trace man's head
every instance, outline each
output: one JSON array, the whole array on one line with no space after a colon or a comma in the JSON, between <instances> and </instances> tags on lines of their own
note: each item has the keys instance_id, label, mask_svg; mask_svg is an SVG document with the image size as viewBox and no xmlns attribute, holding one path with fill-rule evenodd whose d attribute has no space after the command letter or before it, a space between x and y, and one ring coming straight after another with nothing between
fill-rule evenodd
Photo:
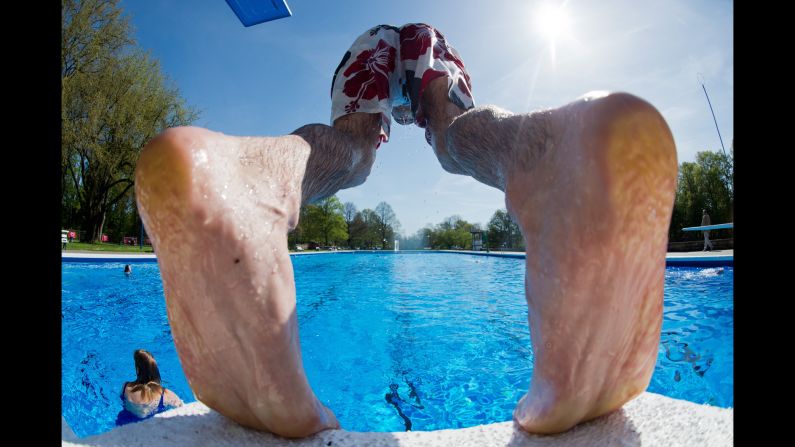
<instances>
[{"instance_id":1,"label":"man's head","mask_svg":"<svg viewBox=\"0 0 795 447\"><path fill-rule=\"evenodd\" d=\"M402 125L409 125L414 123L415 119L414 115L409 104L399 104L401 105L394 106L392 110L392 116L395 120L397 122Z\"/></svg>"},{"instance_id":2,"label":"man's head","mask_svg":"<svg viewBox=\"0 0 795 447\"><path fill-rule=\"evenodd\" d=\"M702 214L707 214L707 210L706 209L702 209Z\"/></svg>"}]
</instances>

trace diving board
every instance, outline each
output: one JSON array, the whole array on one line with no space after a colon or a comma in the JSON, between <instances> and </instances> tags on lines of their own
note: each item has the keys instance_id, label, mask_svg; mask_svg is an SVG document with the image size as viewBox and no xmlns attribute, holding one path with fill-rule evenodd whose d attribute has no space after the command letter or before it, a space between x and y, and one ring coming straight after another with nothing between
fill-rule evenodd
<instances>
[{"instance_id":1,"label":"diving board","mask_svg":"<svg viewBox=\"0 0 795 447\"><path fill-rule=\"evenodd\" d=\"M728 223L712 225L703 226L689 227L683 228L682 231L705 231L723 229L733 229L733 221L732 223Z\"/></svg>"},{"instance_id":2,"label":"diving board","mask_svg":"<svg viewBox=\"0 0 795 447\"><path fill-rule=\"evenodd\" d=\"M291 12L286 0L225 0L240 20L245 27L247 27L282 18L291 16Z\"/></svg>"}]
</instances>

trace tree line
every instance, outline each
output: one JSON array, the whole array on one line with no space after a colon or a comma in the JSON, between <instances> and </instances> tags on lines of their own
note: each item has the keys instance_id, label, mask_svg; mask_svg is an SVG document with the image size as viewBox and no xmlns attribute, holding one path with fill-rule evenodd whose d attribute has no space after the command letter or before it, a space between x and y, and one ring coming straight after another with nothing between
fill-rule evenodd
<instances>
[{"instance_id":1,"label":"tree line","mask_svg":"<svg viewBox=\"0 0 795 447\"><path fill-rule=\"evenodd\" d=\"M411 235L406 236L401 233L401 224L391 206L386 202L381 202L373 209L358 210L355 204L351 202L342 203L335 195L314 204L307 204L301 207L299 221L295 229L288 234L288 244L292 250L299 246L333 246L352 249L393 249L396 239L401 250L424 249L472 249L473 231L481 232L484 247L493 250L524 250L524 243L519 228L504 209L496 211L485 228L476 223L471 223L456 215L447 218L435 225L429 224Z\"/></svg>"},{"instance_id":2,"label":"tree line","mask_svg":"<svg viewBox=\"0 0 795 447\"><path fill-rule=\"evenodd\" d=\"M482 249L496 250L525 251L524 241L518 225L513 221L505 209L498 209L493 215L484 229L480 223L470 223L458 215L448 217L438 224L428 224L413 234L400 239L400 249L452 249L473 250L473 242L479 235L482 242Z\"/></svg>"},{"instance_id":3,"label":"tree line","mask_svg":"<svg viewBox=\"0 0 795 447\"><path fill-rule=\"evenodd\" d=\"M99 241L102 234L108 234L111 240L120 240L123 235L138 235L140 227L133 191L135 169L140 150L148 141L166 128L190 124L198 118L198 111L187 105L174 84L162 73L159 63L137 45L133 38L129 18L124 16L118 0L62 0L61 82L62 86L62 153L61 176L62 199L61 220L62 228L79 230L79 240L89 242Z\"/></svg>"},{"instance_id":4,"label":"tree line","mask_svg":"<svg viewBox=\"0 0 795 447\"><path fill-rule=\"evenodd\" d=\"M381 202L373 209L368 208L359 211L353 203L349 202L342 204L336 196L332 196L314 204L306 204L301 207L299 221L295 229L288 234L288 243L291 248L305 244L324 246L336 246L360 249L394 249L394 240L401 230L401 226L391 206L385 202Z\"/></svg>"},{"instance_id":5,"label":"tree line","mask_svg":"<svg viewBox=\"0 0 795 447\"><path fill-rule=\"evenodd\" d=\"M706 210L710 216L712 224L716 224L733 222L734 187L733 182L734 152L732 143L728 154L720 152L704 151L697 153L695 162L684 162L680 164L679 169L676 195L669 233L669 241L678 241L697 240L703 238L702 233L697 231L683 232L682 228L701 225L702 210ZM732 237L733 229L714 230L709 236L713 239Z\"/></svg>"}]
</instances>

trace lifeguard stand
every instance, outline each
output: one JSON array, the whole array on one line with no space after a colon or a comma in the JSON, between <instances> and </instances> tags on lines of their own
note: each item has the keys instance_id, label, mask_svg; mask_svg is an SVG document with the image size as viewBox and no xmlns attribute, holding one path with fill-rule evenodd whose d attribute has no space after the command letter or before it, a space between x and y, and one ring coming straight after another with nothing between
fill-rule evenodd
<instances>
[{"instance_id":1,"label":"lifeguard stand","mask_svg":"<svg viewBox=\"0 0 795 447\"><path fill-rule=\"evenodd\" d=\"M472 238L472 251L483 251L483 242L482 238L483 232L482 230L471 230Z\"/></svg>"}]
</instances>

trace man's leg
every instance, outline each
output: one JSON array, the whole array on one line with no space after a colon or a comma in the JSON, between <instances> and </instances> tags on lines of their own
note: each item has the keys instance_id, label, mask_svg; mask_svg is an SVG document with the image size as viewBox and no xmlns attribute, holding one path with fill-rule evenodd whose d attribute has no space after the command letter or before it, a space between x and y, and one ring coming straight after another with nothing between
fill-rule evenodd
<instances>
[{"instance_id":1,"label":"man's leg","mask_svg":"<svg viewBox=\"0 0 795 447\"><path fill-rule=\"evenodd\" d=\"M701 251L711 251L713 247L713 245L710 240L709 237L709 231L705 231L703 232L704 236L704 249Z\"/></svg>"},{"instance_id":2,"label":"man's leg","mask_svg":"<svg viewBox=\"0 0 795 447\"><path fill-rule=\"evenodd\" d=\"M341 189L361 184L370 172L379 135L378 116L356 113L334 123L343 131L324 125L308 125L297 130L294 135L275 137L234 137L198 128L171 128L152 140L143 151L136 169L136 194L139 212L156 251L163 283L170 326L183 369L197 399L242 425L290 437L301 437L339 425L334 415L315 396L304 374L295 311L295 287L286 234L298 223L300 203L321 199Z\"/></svg>"},{"instance_id":3,"label":"man's leg","mask_svg":"<svg viewBox=\"0 0 795 447\"><path fill-rule=\"evenodd\" d=\"M556 433L614 410L646 390L656 361L662 320L665 256L677 174L676 152L671 133L661 115L649 104L629 94L594 96L551 110L519 115L491 106L479 107L458 115L447 99L444 81L434 80L423 99L436 154L447 171L465 174L505 192L507 209L522 230L526 245L526 294L532 343L535 356L530 389L518 404L513 417L525 430L536 433Z\"/></svg>"}]
</instances>

